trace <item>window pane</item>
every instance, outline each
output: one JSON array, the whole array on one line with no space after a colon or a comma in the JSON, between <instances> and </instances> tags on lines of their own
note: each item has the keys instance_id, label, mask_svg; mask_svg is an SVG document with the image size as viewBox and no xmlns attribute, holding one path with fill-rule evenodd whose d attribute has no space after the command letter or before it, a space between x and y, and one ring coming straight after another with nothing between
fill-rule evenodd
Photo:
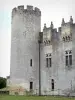
<instances>
[{"instance_id":1,"label":"window pane","mask_svg":"<svg viewBox=\"0 0 75 100\"><path fill-rule=\"evenodd\" d=\"M30 59L30 66L32 66L32 59Z\"/></svg>"},{"instance_id":2,"label":"window pane","mask_svg":"<svg viewBox=\"0 0 75 100\"><path fill-rule=\"evenodd\" d=\"M49 65L51 68L51 58L49 58Z\"/></svg>"},{"instance_id":3,"label":"window pane","mask_svg":"<svg viewBox=\"0 0 75 100\"><path fill-rule=\"evenodd\" d=\"M69 64L72 65L72 55L69 55Z\"/></svg>"},{"instance_id":4,"label":"window pane","mask_svg":"<svg viewBox=\"0 0 75 100\"><path fill-rule=\"evenodd\" d=\"M46 58L46 67L48 67L48 58Z\"/></svg>"},{"instance_id":5,"label":"window pane","mask_svg":"<svg viewBox=\"0 0 75 100\"><path fill-rule=\"evenodd\" d=\"M51 88L52 86L52 92L54 89L54 79L51 80L51 86L52 84Z\"/></svg>"},{"instance_id":6,"label":"window pane","mask_svg":"<svg viewBox=\"0 0 75 100\"><path fill-rule=\"evenodd\" d=\"M67 55L65 61L66 59L66 66L68 66L68 57Z\"/></svg>"},{"instance_id":7,"label":"window pane","mask_svg":"<svg viewBox=\"0 0 75 100\"><path fill-rule=\"evenodd\" d=\"M33 82L30 82L30 90L34 89L33 88Z\"/></svg>"},{"instance_id":8,"label":"window pane","mask_svg":"<svg viewBox=\"0 0 75 100\"><path fill-rule=\"evenodd\" d=\"M52 83L52 90L54 90L54 83Z\"/></svg>"}]
</instances>

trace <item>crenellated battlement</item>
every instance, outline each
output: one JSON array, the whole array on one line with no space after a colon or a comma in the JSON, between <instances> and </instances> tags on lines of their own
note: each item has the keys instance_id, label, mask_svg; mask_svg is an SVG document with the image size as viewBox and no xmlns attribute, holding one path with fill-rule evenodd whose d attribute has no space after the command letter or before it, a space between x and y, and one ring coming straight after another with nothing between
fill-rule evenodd
<instances>
[{"instance_id":1,"label":"crenellated battlement","mask_svg":"<svg viewBox=\"0 0 75 100\"><path fill-rule=\"evenodd\" d=\"M12 9L12 16L16 15L14 14L21 12L19 13L24 13L27 14L25 13L33 14L37 16L41 16L41 12L39 8L31 6L32 5L27 5L26 9L25 10L24 5L19 5L21 6L18 6Z\"/></svg>"},{"instance_id":2,"label":"crenellated battlement","mask_svg":"<svg viewBox=\"0 0 75 100\"><path fill-rule=\"evenodd\" d=\"M73 23L67 22L62 25L60 26L63 27L71 27L69 26L73 25Z\"/></svg>"},{"instance_id":3,"label":"crenellated battlement","mask_svg":"<svg viewBox=\"0 0 75 100\"><path fill-rule=\"evenodd\" d=\"M74 24L73 21L73 19L71 15L70 18L69 22L65 22L64 18L62 18L61 28L62 27L64 27L62 26L67 27Z\"/></svg>"}]
</instances>

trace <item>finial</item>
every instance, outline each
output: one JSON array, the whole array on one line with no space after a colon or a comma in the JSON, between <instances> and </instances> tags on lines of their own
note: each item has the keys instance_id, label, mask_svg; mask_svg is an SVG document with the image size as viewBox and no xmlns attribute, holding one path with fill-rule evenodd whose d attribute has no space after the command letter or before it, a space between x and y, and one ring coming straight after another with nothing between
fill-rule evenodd
<instances>
[{"instance_id":1,"label":"finial","mask_svg":"<svg viewBox=\"0 0 75 100\"><path fill-rule=\"evenodd\" d=\"M73 23L73 19L71 15L70 17L70 23L72 24Z\"/></svg>"},{"instance_id":2,"label":"finial","mask_svg":"<svg viewBox=\"0 0 75 100\"><path fill-rule=\"evenodd\" d=\"M64 18L62 18L62 25L66 24L65 23Z\"/></svg>"},{"instance_id":3,"label":"finial","mask_svg":"<svg viewBox=\"0 0 75 100\"><path fill-rule=\"evenodd\" d=\"M46 27L46 23L44 23L44 30Z\"/></svg>"},{"instance_id":4,"label":"finial","mask_svg":"<svg viewBox=\"0 0 75 100\"><path fill-rule=\"evenodd\" d=\"M50 27L53 29L54 28L52 20L51 23Z\"/></svg>"}]
</instances>

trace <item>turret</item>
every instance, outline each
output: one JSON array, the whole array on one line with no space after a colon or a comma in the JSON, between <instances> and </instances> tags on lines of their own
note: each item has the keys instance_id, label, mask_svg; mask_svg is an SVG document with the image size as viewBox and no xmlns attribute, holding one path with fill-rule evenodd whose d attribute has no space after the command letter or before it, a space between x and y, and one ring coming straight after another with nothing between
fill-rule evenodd
<instances>
[{"instance_id":1,"label":"turret","mask_svg":"<svg viewBox=\"0 0 75 100\"><path fill-rule=\"evenodd\" d=\"M73 24L73 19L71 15L70 18L70 23Z\"/></svg>"},{"instance_id":2,"label":"turret","mask_svg":"<svg viewBox=\"0 0 75 100\"><path fill-rule=\"evenodd\" d=\"M48 28L46 27L46 23L44 23L44 28L42 29L44 29Z\"/></svg>"},{"instance_id":3,"label":"turret","mask_svg":"<svg viewBox=\"0 0 75 100\"><path fill-rule=\"evenodd\" d=\"M51 23L51 25L50 26L52 30L54 27L52 20Z\"/></svg>"},{"instance_id":4,"label":"turret","mask_svg":"<svg viewBox=\"0 0 75 100\"><path fill-rule=\"evenodd\" d=\"M62 22L61 25L64 25L65 23L64 18L62 18Z\"/></svg>"}]
</instances>

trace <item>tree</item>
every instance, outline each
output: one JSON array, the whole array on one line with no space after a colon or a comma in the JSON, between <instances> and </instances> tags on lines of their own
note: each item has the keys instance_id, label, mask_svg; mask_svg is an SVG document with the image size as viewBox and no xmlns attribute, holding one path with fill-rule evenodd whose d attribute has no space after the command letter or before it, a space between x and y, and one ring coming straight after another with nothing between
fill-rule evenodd
<instances>
[{"instance_id":1,"label":"tree","mask_svg":"<svg viewBox=\"0 0 75 100\"><path fill-rule=\"evenodd\" d=\"M6 78L0 77L0 89L4 88L5 86L6 88Z\"/></svg>"}]
</instances>

